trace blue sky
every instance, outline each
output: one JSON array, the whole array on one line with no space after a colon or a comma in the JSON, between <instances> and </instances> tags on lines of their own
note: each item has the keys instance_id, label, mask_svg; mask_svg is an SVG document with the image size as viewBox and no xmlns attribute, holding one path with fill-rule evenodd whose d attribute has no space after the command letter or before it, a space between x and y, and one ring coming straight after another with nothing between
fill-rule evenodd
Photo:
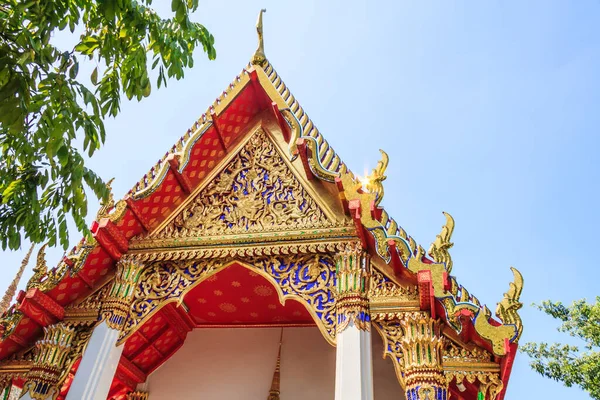
<instances>
[{"instance_id":1,"label":"blue sky","mask_svg":"<svg viewBox=\"0 0 600 400\"><path fill-rule=\"evenodd\" d=\"M202 2L194 18L207 26L216 37L217 61L209 62L198 52L195 66L182 82L170 82L167 89L156 90L142 102L123 102L121 116L107 121L107 144L89 163L105 180L115 176L114 191L121 198L186 130L245 65L256 47L255 22L259 7L268 8L264 18L266 55L334 149L357 174L372 168L379 158L379 147L390 155L383 206L417 241L427 247L444 224L443 210L451 213L456 221L453 272L461 283L493 310L511 281L510 265L521 270L525 279L522 316L526 327L521 342L567 339L555 331L556 323L529 305L549 298L565 302L597 296L600 271L587 253L597 247L599 177L600 64L600 4L591 1L465 2L381 2L315 1L293 2L270 1ZM529 369L527 356L518 354L506 398L589 399L586 393L540 377ZM0 288L7 287L25 252L2 253L4 267L0 271ZM48 262L55 265L63 251L49 251ZM93 64L81 68L82 73L91 71ZM72 244L80 237L72 230Z\"/></svg>"}]
</instances>

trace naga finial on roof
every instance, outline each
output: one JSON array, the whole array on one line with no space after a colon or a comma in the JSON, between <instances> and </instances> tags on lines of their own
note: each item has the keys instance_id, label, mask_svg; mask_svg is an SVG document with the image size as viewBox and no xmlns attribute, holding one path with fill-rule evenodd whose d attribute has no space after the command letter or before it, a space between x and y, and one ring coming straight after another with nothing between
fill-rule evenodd
<instances>
[{"instance_id":1,"label":"naga finial on roof","mask_svg":"<svg viewBox=\"0 0 600 400\"><path fill-rule=\"evenodd\" d=\"M256 64L262 66L266 60L266 56L264 50L263 29L262 16L266 9L261 9L258 18L256 26L258 37L258 45L257 49L253 55L251 63Z\"/></svg>"},{"instance_id":2,"label":"naga finial on roof","mask_svg":"<svg viewBox=\"0 0 600 400\"><path fill-rule=\"evenodd\" d=\"M437 235L428 252L436 262L445 264L445 269L449 274L452 270L453 262L449 250L454 244L450 241L453 232L455 223L453 218L450 214L443 212L446 217L446 223L442 228L441 233Z\"/></svg>"},{"instance_id":3,"label":"naga finial on roof","mask_svg":"<svg viewBox=\"0 0 600 400\"><path fill-rule=\"evenodd\" d=\"M518 341L522 333L523 329L522 321L517 311L524 305L520 302L520 298L523 287L524 281L522 274L515 268L511 267L514 277L514 281L509 284L509 290L504 295L503 299L497 304L496 315L501 319L504 324L511 324L515 325L517 332L516 341Z\"/></svg>"},{"instance_id":4,"label":"naga finial on roof","mask_svg":"<svg viewBox=\"0 0 600 400\"><path fill-rule=\"evenodd\" d=\"M48 270L47 263L45 257L45 250L49 243L44 243L38 252L36 261L36 265L33 269L33 275L30 279L27 285L27 289L30 289L40 283L43 278L47 275Z\"/></svg>"},{"instance_id":5,"label":"naga finial on roof","mask_svg":"<svg viewBox=\"0 0 600 400\"><path fill-rule=\"evenodd\" d=\"M384 190L382 182L387 178L384 174L389 162L389 158L386 152L380 149L382 157L373 170L371 174L366 179L366 187L367 191L376 195L375 200L375 206L379 205L383 198Z\"/></svg>"},{"instance_id":6,"label":"naga finial on roof","mask_svg":"<svg viewBox=\"0 0 600 400\"><path fill-rule=\"evenodd\" d=\"M106 184L106 187L108 191L108 197L106 201L101 202L101 206L97 213L96 220L99 221L104 218L108 217L110 211L115 205L114 196L112 192L112 184L115 178L111 178Z\"/></svg>"}]
</instances>

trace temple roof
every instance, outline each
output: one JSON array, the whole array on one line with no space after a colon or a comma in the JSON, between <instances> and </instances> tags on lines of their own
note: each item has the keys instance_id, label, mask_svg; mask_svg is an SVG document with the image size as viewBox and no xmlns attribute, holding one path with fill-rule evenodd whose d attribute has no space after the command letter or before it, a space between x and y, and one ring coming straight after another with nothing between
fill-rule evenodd
<instances>
[{"instance_id":1,"label":"temple roof","mask_svg":"<svg viewBox=\"0 0 600 400\"><path fill-rule=\"evenodd\" d=\"M25 292L21 292L0 321L3 330L0 342L0 360L29 348L42 333L42 327L65 319L65 311L87 301L111 279L117 262L126 253L143 251L144 240L153 240L219 171L219 167L231 154L256 119L267 115L280 126L283 137L278 139L287 146L289 159L303 166L305 176L318 196L329 198L330 214L342 214L372 257L373 263L387 279L400 285L419 285L421 308L447 321L447 336L461 343L473 342L504 361L502 379L507 381L521 329L517 313L522 278L516 270L514 283L496 312L503 320L493 318L490 311L452 277L452 260L448 251L455 222L449 214L441 232L427 252L381 207L387 157L383 151L381 161L370 176L360 179L351 172L321 134L265 56L260 23L258 48L252 60L166 153L132 188L124 198L116 202L112 198L102 206L91 228L94 238L84 238L53 268L48 271L42 253ZM171 354L183 343L174 325L163 332L173 331L173 347L155 350L154 354ZM272 310L290 318L297 317L297 324L309 323L305 314L293 307L287 310ZM130 367L132 376L144 377L161 363L155 360L146 370L141 364ZM164 311L166 319L183 319L171 306ZM130 344L123 354L143 354ZM189 320L182 323L189 328L194 322ZM207 319L207 315L197 315L192 318ZM149 337L141 337L139 342L148 341Z\"/></svg>"}]
</instances>

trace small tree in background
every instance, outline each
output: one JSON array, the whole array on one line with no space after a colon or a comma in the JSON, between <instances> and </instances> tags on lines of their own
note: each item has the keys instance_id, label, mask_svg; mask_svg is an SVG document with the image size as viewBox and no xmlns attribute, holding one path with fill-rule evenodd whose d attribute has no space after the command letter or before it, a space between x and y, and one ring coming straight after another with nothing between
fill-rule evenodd
<instances>
[{"instance_id":1,"label":"small tree in background","mask_svg":"<svg viewBox=\"0 0 600 400\"><path fill-rule=\"evenodd\" d=\"M600 400L600 297L597 297L594 305L583 300L577 301L569 306L565 306L559 302L544 301L538 308L554 318L559 319L563 324L557 329L583 341L584 345L583 350L576 346L562 344L528 343L521 349L532 358L531 367L543 376L562 382L569 387L578 386L590 394L592 398Z\"/></svg>"},{"instance_id":2,"label":"small tree in background","mask_svg":"<svg viewBox=\"0 0 600 400\"><path fill-rule=\"evenodd\" d=\"M183 79L184 68L193 66L193 51L200 46L210 59L215 59L214 39L204 26L189 21L189 13L197 9L198 0L171 0L172 18L164 19L150 8L151 0L59 0L51 1L29 0L4 0L0 6L0 238L2 248L18 249L23 235L36 244L47 240L51 246L59 242L65 250L69 243L66 220L70 214L80 232L86 232L87 199L84 189L84 182L99 198L106 199L108 192L100 177L85 166L84 159L74 142L83 143L83 151L92 156L105 141L104 118L119 114L121 94L139 100L151 94L148 63L157 71L159 88L167 83L167 78ZM54 46L51 39L56 32L68 29L73 32L77 29L84 29L78 44L71 49L60 49ZM85 56L97 64L90 77L93 87L88 87L79 80L79 60Z\"/></svg>"}]
</instances>

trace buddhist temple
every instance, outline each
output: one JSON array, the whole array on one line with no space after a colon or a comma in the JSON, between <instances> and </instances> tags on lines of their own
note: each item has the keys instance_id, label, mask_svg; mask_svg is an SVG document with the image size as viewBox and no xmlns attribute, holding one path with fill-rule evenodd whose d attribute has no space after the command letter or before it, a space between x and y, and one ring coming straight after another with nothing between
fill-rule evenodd
<instances>
[{"instance_id":1,"label":"buddhist temple","mask_svg":"<svg viewBox=\"0 0 600 400\"><path fill-rule=\"evenodd\" d=\"M461 284L458 277L472 266L453 265L451 253L454 219L445 212L441 230L426 251L385 210L384 186L389 159L384 151L370 175L362 178L352 173L308 116L264 54L262 11L257 24L259 44L249 63L196 122L120 201L111 196L101 207L91 227L92 237L84 238L52 268L47 265L44 246L38 250L31 280L12 300L28 256L3 301L0 322L0 397L7 400L206 399L466 400L503 400L523 327L518 313L523 280L517 269L494 314Z\"/></svg>"}]
</instances>

